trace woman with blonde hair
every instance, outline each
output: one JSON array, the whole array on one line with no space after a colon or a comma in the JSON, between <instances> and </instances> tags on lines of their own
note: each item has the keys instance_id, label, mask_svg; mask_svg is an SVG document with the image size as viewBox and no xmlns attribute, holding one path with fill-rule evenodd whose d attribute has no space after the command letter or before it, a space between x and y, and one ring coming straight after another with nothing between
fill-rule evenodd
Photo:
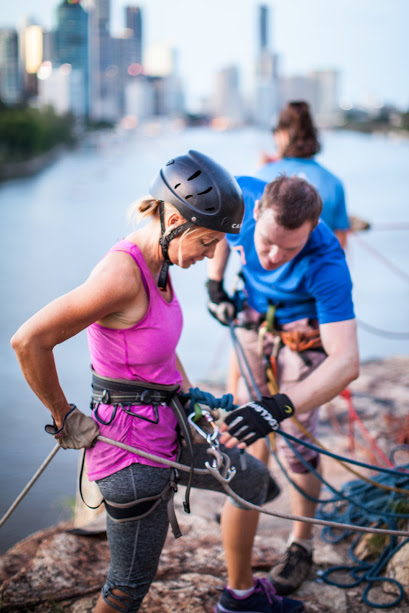
<instances>
[{"instance_id":1,"label":"woman with blonde hair","mask_svg":"<svg viewBox=\"0 0 409 613\"><path fill-rule=\"evenodd\" d=\"M98 483L107 511L107 533L110 552L110 566L107 579L95 609L97 613L119 611L130 613L138 610L154 578L172 515L170 504L177 482L175 470L156 461L96 439L100 434L161 458L202 467L208 458L206 445L179 446L177 408L182 408L179 393L188 392L191 385L175 352L182 328L182 312L171 282L169 267L173 264L186 268L205 258L212 258L217 244L226 234L240 232L244 209L242 194L234 178L212 159L195 150L168 161L151 184L149 196L138 203L136 213L151 220L117 243L96 266L85 283L50 303L23 324L11 341L29 385L52 414L53 424L45 428L65 448L86 448L88 478ZM53 353L54 347L86 329L92 365L92 416L86 415L67 399L60 385ZM231 502L223 520L225 546L231 598L251 576L251 550L257 523L257 513L249 510L249 522L238 550L235 534L229 532L237 510ZM227 452L237 472L231 485L240 496L256 504L262 504L279 491L263 464L248 455L248 473L240 468L239 449L235 448ZM250 598L235 599L246 607L239 610L294 612L303 610L302 602L279 599L262 580L256 580ZM200 488L221 491L220 483L210 475L193 475L191 470L188 482L182 474L180 481ZM266 602L270 608L254 608L260 602Z\"/></svg>"}]
</instances>

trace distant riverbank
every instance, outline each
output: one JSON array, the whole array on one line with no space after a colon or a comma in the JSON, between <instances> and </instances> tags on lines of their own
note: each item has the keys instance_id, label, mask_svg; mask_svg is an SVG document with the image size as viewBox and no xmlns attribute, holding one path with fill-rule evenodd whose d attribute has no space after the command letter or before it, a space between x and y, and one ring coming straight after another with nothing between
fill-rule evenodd
<instances>
[{"instance_id":1,"label":"distant riverbank","mask_svg":"<svg viewBox=\"0 0 409 613\"><path fill-rule=\"evenodd\" d=\"M36 174L54 162L67 149L66 145L57 145L50 150L42 154L26 160L17 162L11 162L5 163L0 166L0 181L22 178L32 176Z\"/></svg>"}]
</instances>

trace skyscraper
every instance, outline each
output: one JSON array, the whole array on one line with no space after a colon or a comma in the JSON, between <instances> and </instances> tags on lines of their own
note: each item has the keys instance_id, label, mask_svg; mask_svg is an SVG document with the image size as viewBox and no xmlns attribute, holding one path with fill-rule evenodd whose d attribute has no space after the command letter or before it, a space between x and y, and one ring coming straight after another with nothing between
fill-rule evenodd
<instances>
[{"instance_id":1,"label":"skyscraper","mask_svg":"<svg viewBox=\"0 0 409 613\"><path fill-rule=\"evenodd\" d=\"M258 22L259 29L259 52L269 48L269 39L268 22L269 10L266 5L259 5L259 24Z\"/></svg>"},{"instance_id":2,"label":"skyscraper","mask_svg":"<svg viewBox=\"0 0 409 613\"><path fill-rule=\"evenodd\" d=\"M88 83L88 15L84 10L78 0L63 0L57 9L57 26L55 34L55 63L58 67L64 64L69 64L73 70L81 71L83 84L84 115L88 115L89 108Z\"/></svg>"},{"instance_id":3,"label":"skyscraper","mask_svg":"<svg viewBox=\"0 0 409 613\"><path fill-rule=\"evenodd\" d=\"M278 59L271 46L269 32L270 8L265 5L258 6L258 53L256 59L254 120L256 124L266 127L270 127L274 121L278 110Z\"/></svg>"},{"instance_id":4,"label":"skyscraper","mask_svg":"<svg viewBox=\"0 0 409 613\"><path fill-rule=\"evenodd\" d=\"M129 50L131 63L134 63L142 65L143 61L143 49L142 26L142 12L140 8L135 6L128 6L125 8L126 24L126 28L130 31L129 41L130 39Z\"/></svg>"},{"instance_id":5,"label":"skyscraper","mask_svg":"<svg viewBox=\"0 0 409 613\"><path fill-rule=\"evenodd\" d=\"M22 97L22 86L19 68L18 35L16 30L9 28L0 28L0 97L1 101L7 104L14 104L20 101Z\"/></svg>"},{"instance_id":6,"label":"skyscraper","mask_svg":"<svg viewBox=\"0 0 409 613\"><path fill-rule=\"evenodd\" d=\"M110 34L110 0L88 0L87 5L89 12L89 58L90 92L90 114L93 119L100 120L110 120L114 121L119 117L118 92L118 76L119 68L114 62L114 42Z\"/></svg>"}]
</instances>

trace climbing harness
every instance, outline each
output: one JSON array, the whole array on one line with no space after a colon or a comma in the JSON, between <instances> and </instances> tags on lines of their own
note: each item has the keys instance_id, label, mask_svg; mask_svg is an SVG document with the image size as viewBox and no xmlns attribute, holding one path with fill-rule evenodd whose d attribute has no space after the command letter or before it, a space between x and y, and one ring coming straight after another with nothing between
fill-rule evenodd
<instances>
[{"instance_id":1,"label":"climbing harness","mask_svg":"<svg viewBox=\"0 0 409 613\"><path fill-rule=\"evenodd\" d=\"M183 439L191 454L192 460L185 498L184 505L185 512L190 513L190 505L189 501L193 472L193 446L191 434L185 411L178 396L179 385L163 385L144 382L106 377L97 374L91 366L92 374L92 395L91 408L97 421L105 425L111 424L116 415L118 409L134 417L148 421L153 424L159 424L159 407L167 405L171 407L178 421ZM164 489L158 497L165 497L168 502L169 519L173 523L174 533L180 535L180 531L174 520L175 514L172 506L173 502L173 494L177 489L178 474L170 473L171 484ZM150 419L137 413L131 408L136 405L148 405L153 407L154 419ZM103 421L97 412L101 402L113 406L109 420ZM128 512L129 520L135 517L135 510L140 502L136 500L134 504L122 509L120 520L124 521ZM85 454L85 450L80 473L80 483L79 487L80 495L84 503L87 504L83 498L81 485ZM110 513L113 504L108 501L107 512ZM156 508L155 501L151 501L151 513ZM115 520L116 511L114 507L112 516Z\"/></svg>"}]
</instances>

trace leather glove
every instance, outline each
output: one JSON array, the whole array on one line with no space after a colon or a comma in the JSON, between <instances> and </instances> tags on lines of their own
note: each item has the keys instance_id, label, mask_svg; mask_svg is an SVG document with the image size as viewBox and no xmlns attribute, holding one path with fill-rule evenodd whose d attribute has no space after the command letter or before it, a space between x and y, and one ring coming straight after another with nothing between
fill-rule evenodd
<instances>
[{"instance_id":1,"label":"leather glove","mask_svg":"<svg viewBox=\"0 0 409 613\"><path fill-rule=\"evenodd\" d=\"M45 431L53 436L62 448L67 449L78 449L91 447L96 443L96 439L100 432L99 428L95 421L81 412L74 404L70 404L71 410L65 415L62 427L57 429L55 422L51 425L45 425Z\"/></svg>"},{"instance_id":2,"label":"leather glove","mask_svg":"<svg viewBox=\"0 0 409 613\"><path fill-rule=\"evenodd\" d=\"M211 315L217 319L222 325L228 325L229 320L233 320L236 314L236 306L233 300L225 291L223 285L223 281L217 281L209 279L206 284L209 296L208 309Z\"/></svg>"},{"instance_id":3,"label":"leather glove","mask_svg":"<svg viewBox=\"0 0 409 613\"><path fill-rule=\"evenodd\" d=\"M263 397L259 400L250 402L229 413L225 420L230 435L235 437L240 441L245 442L247 446L271 432L279 429L279 423L285 419L292 416L295 411L293 404L287 395L283 394L277 394L271 397Z\"/></svg>"}]
</instances>

